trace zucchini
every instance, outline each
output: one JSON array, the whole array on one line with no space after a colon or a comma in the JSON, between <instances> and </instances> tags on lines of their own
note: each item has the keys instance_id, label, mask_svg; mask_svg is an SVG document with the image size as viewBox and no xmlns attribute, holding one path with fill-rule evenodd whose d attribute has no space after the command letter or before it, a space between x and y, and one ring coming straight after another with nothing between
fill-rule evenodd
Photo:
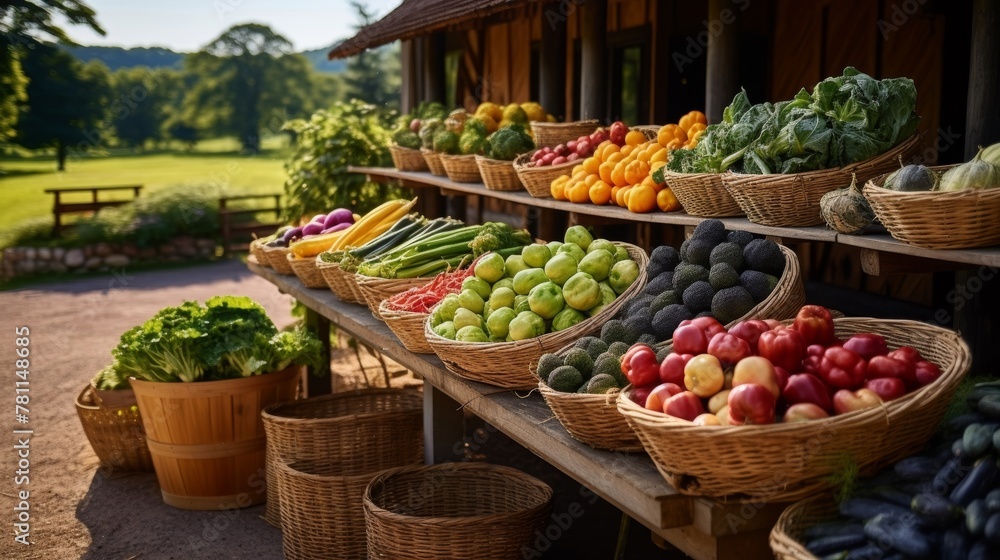
<instances>
[{"instance_id":1,"label":"zucchini","mask_svg":"<svg viewBox=\"0 0 1000 560\"><path fill-rule=\"evenodd\" d=\"M940 462L930 457L922 456L914 456L901 460L894 465L894 471L898 477L904 480L915 481L930 479L937 473L940 468Z\"/></svg>"},{"instance_id":2,"label":"zucchini","mask_svg":"<svg viewBox=\"0 0 1000 560\"><path fill-rule=\"evenodd\" d=\"M915 512L922 515L935 522L938 526L943 528L948 526L957 519L962 514L961 509L956 507L950 500L939 495L931 493L922 493L915 496L911 503L911 509Z\"/></svg>"},{"instance_id":3,"label":"zucchini","mask_svg":"<svg viewBox=\"0 0 1000 560\"><path fill-rule=\"evenodd\" d=\"M982 423L988 421L986 416L977 412L970 412L955 417L949 420L945 428L946 432L955 434L963 432L967 426L973 423ZM974 405L972 410L975 410Z\"/></svg>"},{"instance_id":4,"label":"zucchini","mask_svg":"<svg viewBox=\"0 0 1000 560\"><path fill-rule=\"evenodd\" d=\"M959 438L954 441L952 445L952 456L961 459L970 459L971 457L965 449L964 442L964 438Z\"/></svg>"},{"instance_id":5,"label":"zucchini","mask_svg":"<svg viewBox=\"0 0 1000 560\"><path fill-rule=\"evenodd\" d=\"M884 556L885 552L879 545L872 543L868 543L861 547L851 550L846 556L845 560L881 560Z\"/></svg>"},{"instance_id":6,"label":"zucchini","mask_svg":"<svg viewBox=\"0 0 1000 560\"><path fill-rule=\"evenodd\" d=\"M984 529L984 537L986 542L994 546L1000 546L1000 513L994 513L987 519Z\"/></svg>"},{"instance_id":7,"label":"zucchini","mask_svg":"<svg viewBox=\"0 0 1000 560\"><path fill-rule=\"evenodd\" d=\"M975 538L981 538L984 534L986 523L989 518L990 514L984 500L978 499L971 502L965 509L965 527L968 533Z\"/></svg>"},{"instance_id":8,"label":"zucchini","mask_svg":"<svg viewBox=\"0 0 1000 560\"><path fill-rule=\"evenodd\" d=\"M881 487L875 490L875 496L886 501L905 507L909 507L911 505L913 498L913 494L909 493L890 487Z\"/></svg>"},{"instance_id":9,"label":"zucchini","mask_svg":"<svg viewBox=\"0 0 1000 560\"><path fill-rule=\"evenodd\" d=\"M971 543L967 534L960 528L953 528L945 532L940 550L940 560L965 560L968 555Z\"/></svg>"},{"instance_id":10,"label":"zucchini","mask_svg":"<svg viewBox=\"0 0 1000 560\"><path fill-rule=\"evenodd\" d=\"M867 537L863 531L843 535L823 537L812 541L806 544L806 549L815 555L820 556L850 550L863 545L867 542Z\"/></svg>"},{"instance_id":11,"label":"zucchini","mask_svg":"<svg viewBox=\"0 0 1000 560\"><path fill-rule=\"evenodd\" d=\"M964 464L959 457L955 457L946 462L934 477L932 483L932 487L934 492L942 496L949 495L951 491L964 477L970 468Z\"/></svg>"},{"instance_id":12,"label":"zucchini","mask_svg":"<svg viewBox=\"0 0 1000 560\"><path fill-rule=\"evenodd\" d=\"M882 514L894 514L900 516L904 516L914 517L910 509L899 505L881 500L866 498L851 498L841 503L839 507L840 513L845 516L854 519L866 521Z\"/></svg>"},{"instance_id":13,"label":"zucchini","mask_svg":"<svg viewBox=\"0 0 1000 560\"><path fill-rule=\"evenodd\" d=\"M928 556L931 550L928 540L912 519L913 515L903 516L888 514L880 514L865 523L865 534L874 541L880 544L909 556L920 558Z\"/></svg>"},{"instance_id":14,"label":"zucchini","mask_svg":"<svg viewBox=\"0 0 1000 560\"><path fill-rule=\"evenodd\" d=\"M990 491L986 496L984 500L986 508L991 513L995 513L1000 512L1000 488L998 488Z\"/></svg>"},{"instance_id":15,"label":"zucchini","mask_svg":"<svg viewBox=\"0 0 1000 560\"><path fill-rule=\"evenodd\" d=\"M979 412L994 419L1000 418L1000 394L991 394L982 398L978 403L976 407Z\"/></svg>"},{"instance_id":16,"label":"zucchini","mask_svg":"<svg viewBox=\"0 0 1000 560\"><path fill-rule=\"evenodd\" d=\"M991 446L996 425L974 423L969 425L963 433L962 442L962 446L965 452L973 459L977 459L983 455Z\"/></svg>"},{"instance_id":17,"label":"zucchini","mask_svg":"<svg viewBox=\"0 0 1000 560\"><path fill-rule=\"evenodd\" d=\"M992 457L988 457L979 461L954 489L949 496L950 501L959 506L964 507L976 498L985 495L992 488L998 473L997 465Z\"/></svg>"},{"instance_id":18,"label":"zucchini","mask_svg":"<svg viewBox=\"0 0 1000 560\"><path fill-rule=\"evenodd\" d=\"M852 523L845 520L838 520L840 521L827 522L814 525L808 528L803 532L802 539L809 541L815 540L826 537L838 536L853 533L863 533L863 524L859 523Z\"/></svg>"},{"instance_id":19,"label":"zucchini","mask_svg":"<svg viewBox=\"0 0 1000 560\"><path fill-rule=\"evenodd\" d=\"M990 385L983 383L978 384L967 394L966 399L968 404L971 409L976 410L979 402L986 397L994 395L1000 396L1000 386Z\"/></svg>"}]
</instances>

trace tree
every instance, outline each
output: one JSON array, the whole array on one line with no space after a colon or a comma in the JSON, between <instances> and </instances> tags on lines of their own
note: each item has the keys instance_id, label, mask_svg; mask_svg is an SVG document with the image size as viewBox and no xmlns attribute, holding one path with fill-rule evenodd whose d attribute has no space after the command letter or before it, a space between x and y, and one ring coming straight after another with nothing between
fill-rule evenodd
<instances>
[{"instance_id":1,"label":"tree","mask_svg":"<svg viewBox=\"0 0 1000 560\"><path fill-rule=\"evenodd\" d=\"M52 16L57 13L72 24L85 25L101 35L106 34L96 21L94 10L82 2L74 0L20 0L16 2L0 2L0 142L10 139L13 135L18 118L18 105L24 102L26 81L21 62L26 50L33 49L38 42L44 40L53 40L66 43L73 43L62 29L53 23Z\"/></svg>"},{"instance_id":2,"label":"tree","mask_svg":"<svg viewBox=\"0 0 1000 560\"><path fill-rule=\"evenodd\" d=\"M103 126L110 100L110 78L107 69L99 61L82 64L64 51L53 45L39 43L32 49L27 50L23 62L24 73L28 79L27 94L28 100L22 111L16 138L17 143L29 149L56 148L58 169L63 172L69 152L77 154L101 145L103 141Z\"/></svg>"},{"instance_id":3,"label":"tree","mask_svg":"<svg viewBox=\"0 0 1000 560\"><path fill-rule=\"evenodd\" d=\"M389 68L382 51L378 49L369 49L360 53L348 61L345 81L347 96L364 100L381 108L398 109L399 104L398 83L394 88L392 78L388 73ZM356 0L352 0L351 5L356 12L359 22L355 29L359 30L375 22L374 14L362 3Z\"/></svg>"},{"instance_id":4,"label":"tree","mask_svg":"<svg viewBox=\"0 0 1000 560\"><path fill-rule=\"evenodd\" d=\"M255 24L241 24L229 29L199 52L188 56L185 62L186 71L199 77L187 96L181 120L218 134L237 135L245 149L254 152L259 150L261 128L268 127L277 132L285 119L304 114L309 86L310 67L303 57L291 53L291 42L265 25Z\"/></svg>"},{"instance_id":5,"label":"tree","mask_svg":"<svg viewBox=\"0 0 1000 560\"><path fill-rule=\"evenodd\" d=\"M157 141L162 138L166 122L170 112L170 104L180 82L178 73L168 69L152 69L141 67L120 69L112 74L113 100L111 106L111 117L117 138L125 145L133 147L141 147L149 140Z\"/></svg>"}]
</instances>

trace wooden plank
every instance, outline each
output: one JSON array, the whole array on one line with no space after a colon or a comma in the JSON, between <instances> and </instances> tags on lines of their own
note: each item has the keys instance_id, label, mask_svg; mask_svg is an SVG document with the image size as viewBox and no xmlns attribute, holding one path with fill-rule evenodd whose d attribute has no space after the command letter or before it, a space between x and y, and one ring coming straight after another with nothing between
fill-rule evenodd
<instances>
[{"instance_id":1,"label":"wooden plank","mask_svg":"<svg viewBox=\"0 0 1000 560\"><path fill-rule=\"evenodd\" d=\"M90 187L75 187L71 188L49 189L44 190L45 193L53 194L54 193L72 193L98 191L107 191L130 190L142 189L142 185L124 185L122 186Z\"/></svg>"},{"instance_id":2,"label":"wooden plank","mask_svg":"<svg viewBox=\"0 0 1000 560\"><path fill-rule=\"evenodd\" d=\"M423 428L425 436L424 444L425 448L424 459L427 465L449 461L455 461L460 460L464 435L464 416L461 405L442 392L431 385L425 384L423 392L424 406Z\"/></svg>"},{"instance_id":3,"label":"wooden plank","mask_svg":"<svg viewBox=\"0 0 1000 560\"><path fill-rule=\"evenodd\" d=\"M928 249L915 246L895 240L887 234L878 234L861 236L837 235L837 242L846 245L916 257L959 263L995 267L1000 267L1000 247L950 250L946 249Z\"/></svg>"},{"instance_id":4,"label":"wooden plank","mask_svg":"<svg viewBox=\"0 0 1000 560\"><path fill-rule=\"evenodd\" d=\"M863 272L872 276L882 276L893 273L925 273L966 268L970 266L951 262L895 253L889 253L863 247L860 252L860 260Z\"/></svg>"}]
</instances>

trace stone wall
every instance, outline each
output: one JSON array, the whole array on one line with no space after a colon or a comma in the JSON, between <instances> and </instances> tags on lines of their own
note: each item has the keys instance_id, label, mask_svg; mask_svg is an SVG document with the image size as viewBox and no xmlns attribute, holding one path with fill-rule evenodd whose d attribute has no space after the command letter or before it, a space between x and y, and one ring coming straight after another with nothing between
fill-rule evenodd
<instances>
[{"instance_id":1,"label":"stone wall","mask_svg":"<svg viewBox=\"0 0 1000 560\"><path fill-rule=\"evenodd\" d=\"M216 256L216 242L211 239L198 239L191 237L178 237L158 247L140 248L133 243L99 243L77 248L15 247L4 249L0 261L0 279L7 280L39 274L96 271L119 269L130 265L154 263L171 263L210 259Z\"/></svg>"}]
</instances>

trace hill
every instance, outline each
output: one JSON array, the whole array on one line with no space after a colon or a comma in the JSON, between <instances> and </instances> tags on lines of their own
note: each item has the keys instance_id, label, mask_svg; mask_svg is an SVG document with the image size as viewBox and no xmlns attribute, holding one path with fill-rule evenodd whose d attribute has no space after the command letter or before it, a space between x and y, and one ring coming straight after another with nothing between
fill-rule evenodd
<instances>
[{"instance_id":1,"label":"hill","mask_svg":"<svg viewBox=\"0 0 1000 560\"><path fill-rule=\"evenodd\" d=\"M99 46L67 46L63 47L78 59L84 62L96 59L101 61L112 71L122 68L141 66L153 68L162 68L167 67L180 68L186 53L179 53L166 48L158 47L144 47L130 48ZM299 53L307 58L318 72L333 73L342 73L346 68L346 60L329 61L326 56L331 47L327 47L306 51Z\"/></svg>"}]
</instances>

